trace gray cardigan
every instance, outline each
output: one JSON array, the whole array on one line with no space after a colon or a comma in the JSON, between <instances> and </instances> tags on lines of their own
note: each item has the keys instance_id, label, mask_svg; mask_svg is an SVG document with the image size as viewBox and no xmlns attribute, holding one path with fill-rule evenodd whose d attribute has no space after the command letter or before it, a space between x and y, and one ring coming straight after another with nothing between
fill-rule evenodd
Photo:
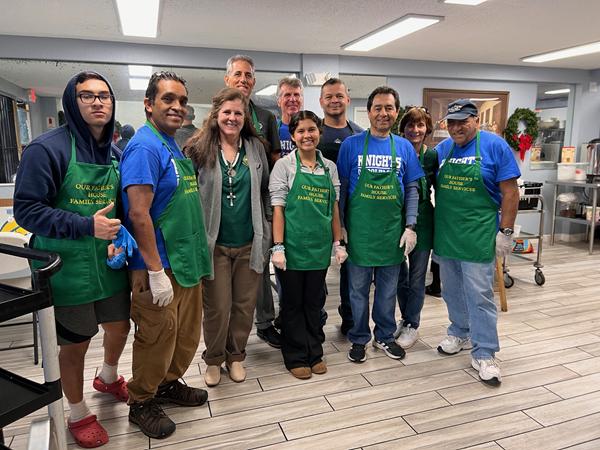
<instances>
[{"instance_id":1,"label":"gray cardigan","mask_svg":"<svg viewBox=\"0 0 600 450\"><path fill-rule=\"evenodd\" d=\"M269 181L269 169L263 144L255 137L243 140L244 146L248 160L248 166L250 170L251 190L251 212L254 235L252 243L250 259L250 269L258 273L263 272L268 252L271 245L271 227L267 219L272 217L268 185ZM198 169L198 180L201 204L203 209L209 252L213 255L219 231L221 216L222 173L218 161L213 168L204 167ZM214 261L210 277L210 279L214 279Z\"/></svg>"}]
</instances>

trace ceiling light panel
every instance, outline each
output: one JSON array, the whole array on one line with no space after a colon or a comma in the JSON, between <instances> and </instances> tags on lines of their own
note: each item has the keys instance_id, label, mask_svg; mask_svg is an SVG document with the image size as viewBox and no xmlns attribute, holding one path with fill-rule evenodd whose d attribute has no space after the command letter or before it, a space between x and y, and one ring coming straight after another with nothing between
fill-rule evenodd
<instances>
[{"instance_id":1,"label":"ceiling light panel","mask_svg":"<svg viewBox=\"0 0 600 450\"><path fill-rule=\"evenodd\" d=\"M123 35L128 36L145 37L156 38L157 34L159 8L160 0L116 0L117 7Z\"/></svg>"},{"instance_id":2,"label":"ceiling light panel","mask_svg":"<svg viewBox=\"0 0 600 450\"><path fill-rule=\"evenodd\" d=\"M149 78L130 78L129 81L130 90L141 90L145 91L147 88L149 82Z\"/></svg>"},{"instance_id":3,"label":"ceiling light panel","mask_svg":"<svg viewBox=\"0 0 600 450\"><path fill-rule=\"evenodd\" d=\"M426 16L409 14L395 21L356 40L342 46L342 50L353 51L366 52L435 24L443 20L443 17L437 16Z\"/></svg>"},{"instance_id":4,"label":"ceiling light panel","mask_svg":"<svg viewBox=\"0 0 600 450\"><path fill-rule=\"evenodd\" d=\"M271 84L256 92L256 95L261 96L271 96L276 94L277 89L277 85L273 84Z\"/></svg>"},{"instance_id":5,"label":"ceiling light panel","mask_svg":"<svg viewBox=\"0 0 600 450\"><path fill-rule=\"evenodd\" d=\"M591 43L545 53L527 57L520 59L524 62L540 63L579 56L600 52L600 41Z\"/></svg>"},{"instance_id":6,"label":"ceiling light panel","mask_svg":"<svg viewBox=\"0 0 600 450\"><path fill-rule=\"evenodd\" d=\"M571 92L569 88L565 88L563 89L549 90L544 92L544 94L548 95L563 94Z\"/></svg>"},{"instance_id":7,"label":"ceiling light panel","mask_svg":"<svg viewBox=\"0 0 600 450\"><path fill-rule=\"evenodd\" d=\"M152 66L134 65L129 65L128 67L129 75L132 77L136 77L149 78L152 74Z\"/></svg>"}]
</instances>

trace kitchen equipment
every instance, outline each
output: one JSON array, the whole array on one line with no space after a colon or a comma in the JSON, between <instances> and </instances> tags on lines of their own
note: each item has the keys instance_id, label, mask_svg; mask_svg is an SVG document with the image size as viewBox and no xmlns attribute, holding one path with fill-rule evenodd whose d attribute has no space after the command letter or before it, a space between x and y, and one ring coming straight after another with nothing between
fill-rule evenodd
<instances>
[{"instance_id":1,"label":"kitchen equipment","mask_svg":"<svg viewBox=\"0 0 600 450\"><path fill-rule=\"evenodd\" d=\"M519 183L520 196L540 195L543 183L539 182L534 182L524 181ZM521 198L519 202L518 210L531 210L537 208L538 200L537 198Z\"/></svg>"},{"instance_id":2,"label":"kitchen equipment","mask_svg":"<svg viewBox=\"0 0 600 450\"><path fill-rule=\"evenodd\" d=\"M586 181L580 177L582 177L582 171L585 171L587 163L557 163L557 181L572 181L576 180L576 174L579 169L579 180Z\"/></svg>"},{"instance_id":3,"label":"kitchen equipment","mask_svg":"<svg viewBox=\"0 0 600 450\"><path fill-rule=\"evenodd\" d=\"M586 158L588 165L587 170L587 174L595 176L600 176L600 143L589 143L586 147Z\"/></svg>"}]
</instances>

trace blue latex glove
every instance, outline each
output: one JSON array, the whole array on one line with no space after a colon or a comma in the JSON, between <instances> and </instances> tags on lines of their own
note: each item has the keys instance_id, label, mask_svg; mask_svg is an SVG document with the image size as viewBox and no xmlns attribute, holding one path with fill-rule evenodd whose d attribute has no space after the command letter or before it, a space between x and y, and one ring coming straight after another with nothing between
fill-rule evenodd
<instances>
[{"instance_id":1,"label":"blue latex glove","mask_svg":"<svg viewBox=\"0 0 600 450\"><path fill-rule=\"evenodd\" d=\"M135 240L124 226L121 225L116 238L112 242L116 249L120 248L122 247L124 251L111 258L107 258L107 265L113 269L119 269L125 266L127 257L131 257L133 254L133 250L139 248Z\"/></svg>"}]
</instances>

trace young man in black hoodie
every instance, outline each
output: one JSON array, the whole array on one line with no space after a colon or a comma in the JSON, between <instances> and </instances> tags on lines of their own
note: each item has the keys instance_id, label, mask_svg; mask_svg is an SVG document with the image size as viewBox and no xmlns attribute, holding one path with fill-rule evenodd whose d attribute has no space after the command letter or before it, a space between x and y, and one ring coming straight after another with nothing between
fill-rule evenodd
<instances>
[{"instance_id":1,"label":"young man in black hoodie","mask_svg":"<svg viewBox=\"0 0 600 450\"><path fill-rule=\"evenodd\" d=\"M31 243L34 248L59 253L63 262L62 269L51 279L54 301L62 387L70 408L68 426L78 445L85 447L96 447L108 443L108 434L88 408L83 397L83 380L84 360L91 339L98 331L98 323L104 330L104 363L93 384L96 390L114 395L118 400L127 401L128 395L125 381L117 372L117 367L129 330L130 292L126 269L114 270L106 265L107 254L115 252L110 241L115 238L121 225L115 217L120 182L115 159L120 152L111 143L115 121L114 94L107 80L96 72L81 72L67 83L62 100L67 123L36 138L24 151L17 175L14 199L15 218L20 225L34 234Z\"/></svg>"}]
</instances>

